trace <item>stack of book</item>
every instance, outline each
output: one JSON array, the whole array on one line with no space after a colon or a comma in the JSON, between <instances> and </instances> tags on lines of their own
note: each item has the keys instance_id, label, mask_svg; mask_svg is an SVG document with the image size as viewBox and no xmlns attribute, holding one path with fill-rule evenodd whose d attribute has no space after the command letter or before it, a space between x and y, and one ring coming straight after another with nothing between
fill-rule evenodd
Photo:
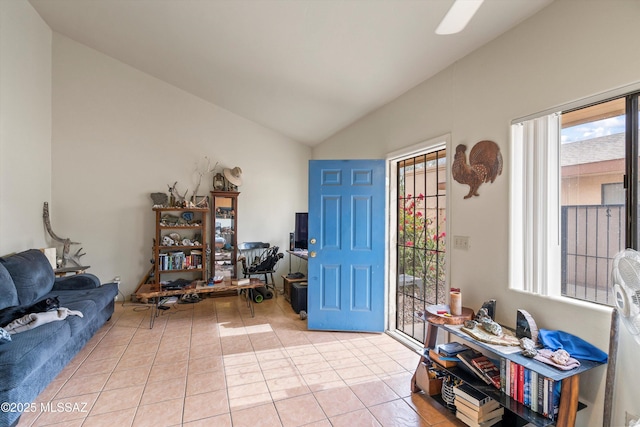
<instances>
[{"instance_id":1,"label":"stack of book","mask_svg":"<svg viewBox=\"0 0 640 427\"><path fill-rule=\"evenodd\" d=\"M467 346L457 342L450 342L436 347L435 349L428 349L428 358L432 361L445 368L449 368L457 366L457 362L459 361L456 356L458 353L471 349Z\"/></svg>"},{"instance_id":2,"label":"stack of book","mask_svg":"<svg viewBox=\"0 0 640 427\"><path fill-rule=\"evenodd\" d=\"M497 364L491 361L488 357L477 351L472 349L470 349L457 354L457 358L465 365L466 369L488 384L500 389L501 387L501 371Z\"/></svg>"},{"instance_id":3,"label":"stack of book","mask_svg":"<svg viewBox=\"0 0 640 427\"><path fill-rule=\"evenodd\" d=\"M464 382L453 389L455 396L456 417L466 424L472 427L489 427L501 421L504 413L504 408L495 400L479 392Z\"/></svg>"}]
</instances>

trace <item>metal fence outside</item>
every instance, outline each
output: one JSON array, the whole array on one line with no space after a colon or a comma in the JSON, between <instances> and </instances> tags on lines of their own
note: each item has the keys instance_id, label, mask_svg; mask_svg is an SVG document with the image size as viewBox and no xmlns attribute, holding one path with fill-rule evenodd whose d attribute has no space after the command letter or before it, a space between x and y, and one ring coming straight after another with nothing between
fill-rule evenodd
<instances>
[{"instance_id":1,"label":"metal fence outside","mask_svg":"<svg viewBox=\"0 0 640 427\"><path fill-rule=\"evenodd\" d=\"M562 295L588 301L609 305L613 305L614 301L611 289L611 282L610 271L613 259L617 253L624 249L625 241L625 205L577 205L575 206L563 206L561 212L562 246Z\"/></svg>"}]
</instances>

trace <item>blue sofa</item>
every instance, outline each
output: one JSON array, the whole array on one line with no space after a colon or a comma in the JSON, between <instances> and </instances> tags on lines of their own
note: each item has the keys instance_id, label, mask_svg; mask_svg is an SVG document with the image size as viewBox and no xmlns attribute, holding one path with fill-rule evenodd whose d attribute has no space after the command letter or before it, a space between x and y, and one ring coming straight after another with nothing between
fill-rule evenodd
<instances>
[{"instance_id":1,"label":"blue sofa","mask_svg":"<svg viewBox=\"0 0 640 427\"><path fill-rule=\"evenodd\" d=\"M85 274L56 278L49 261L41 251L35 249L0 258L0 309L11 306L31 304L48 296L57 296L60 301L60 306L81 312L84 317L70 316L63 320L51 322L29 330L12 335L10 341L0 341L0 403L6 402L16 406L0 408L0 426L11 426L19 420L21 406L33 401L74 357L113 314L118 288L116 283L101 284L97 276Z\"/></svg>"}]
</instances>

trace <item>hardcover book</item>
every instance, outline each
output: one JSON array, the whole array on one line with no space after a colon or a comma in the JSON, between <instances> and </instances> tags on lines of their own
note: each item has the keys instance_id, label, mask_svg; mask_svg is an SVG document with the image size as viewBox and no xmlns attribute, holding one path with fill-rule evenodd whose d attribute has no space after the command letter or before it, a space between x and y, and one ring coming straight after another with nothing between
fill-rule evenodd
<instances>
[{"instance_id":1,"label":"hardcover book","mask_svg":"<svg viewBox=\"0 0 640 427\"><path fill-rule=\"evenodd\" d=\"M470 349L463 352L458 353L456 357L460 360L467 369L469 371L488 384L493 384L482 372L480 369L475 366L472 362L473 359L483 356L482 353L472 349Z\"/></svg>"},{"instance_id":2,"label":"hardcover book","mask_svg":"<svg viewBox=\"0 0 640 427\"><path fill-rule=\"evenodd\" d=\"M443 344L438 347L439 353L445 356L451 357L455 357L457 354L470 349L470 347L458 342L448 342L450 343Z\"/></svg>"},{"instance_id":3,"label":"hardcover book","mask_svg":"<svg viewBox=\"0 0 640 427\"><path fill-rule=\"evenodd\" d=\"M488 357L484 356L479 356L471 360L471 363L484 375L485 379L487 379L498 389L500 389L500 370Z\"/></svg>"},{"instance_id":4,"label":"hardcover book","mask_svg":"<svg viewBox=\"0 0 640 427\"><path fill-rule=\"evenodd\" d=\"M429 359L438 364L446 368L453 367L457 365L458 359L454 357L449 357L443 356L438 353L431 348L429 351Z\"/></svg>"},{"instance_id":5,"label":"hardcover book","mask_svg":"<svg viewBox=\"0 0 640 427\"><path fill-rule=\"evenodd\" d=\"M479 412L468 406L464 404L459 404L456 400L456 411L462 413L472 420L478 423L482 423L487 421L492 420L498 417L502 417L504 413L504 408L499 406L499 405L490 410Z\"/></svg>"},{"instance_id":6,"label":"hardcover book","mask_svg":"<svg viewBox=\"0 0 640 427\"><path fill-rule=\"evenodd\" d=\"M484 405L495 400L485 395L474 388L465 383L463 383L453 388L454 394L461 397L466 400L470 402L474 405L479 407Z\"/></svg>"},{"instance_id":7,"label":"hardcover book","mask_svg":"<svg viewBox=\"0 0 640 427\"><path fill-rule=\"evenodd\" d=\"M464 413L456 412L456 417L466 424L471 427L488 427L492 426L496 424L502 420L502 414L492 419L482 422L477 422L465 415Z\"/></svg>"},{"instance_id":8,"label":"hardcover book","mask_svg":"<svg viewBox=\"0 0 640 427\"><path fill-rule=\"evenodd\" d=\"M460 395L456 395L456 398L454 402L456 409L460 408L464 412L471 413L475 414L475 417L483 417L488 414L496 410L501 408L500 403L493 399L480 406L475 405Z\"/></svg>"}]
</instances>

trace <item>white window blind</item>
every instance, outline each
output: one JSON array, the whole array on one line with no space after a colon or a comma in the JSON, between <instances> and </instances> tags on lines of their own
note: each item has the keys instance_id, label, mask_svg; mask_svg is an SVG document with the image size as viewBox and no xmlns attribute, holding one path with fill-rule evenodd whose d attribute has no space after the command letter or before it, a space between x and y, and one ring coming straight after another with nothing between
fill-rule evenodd
<instances>
[{"instance_id":1,"label":"white window blind","mask_svg":"<svg viewBox=\"0 0 640 427\"><path fill-rule=\"evenodd\" d=\"M559 168L560 118L559 112L548 115L512 124L511 146L510 231L510 287L542 295L559 294L561 261L560 242Z\"/></svg>"}]
</instances>

